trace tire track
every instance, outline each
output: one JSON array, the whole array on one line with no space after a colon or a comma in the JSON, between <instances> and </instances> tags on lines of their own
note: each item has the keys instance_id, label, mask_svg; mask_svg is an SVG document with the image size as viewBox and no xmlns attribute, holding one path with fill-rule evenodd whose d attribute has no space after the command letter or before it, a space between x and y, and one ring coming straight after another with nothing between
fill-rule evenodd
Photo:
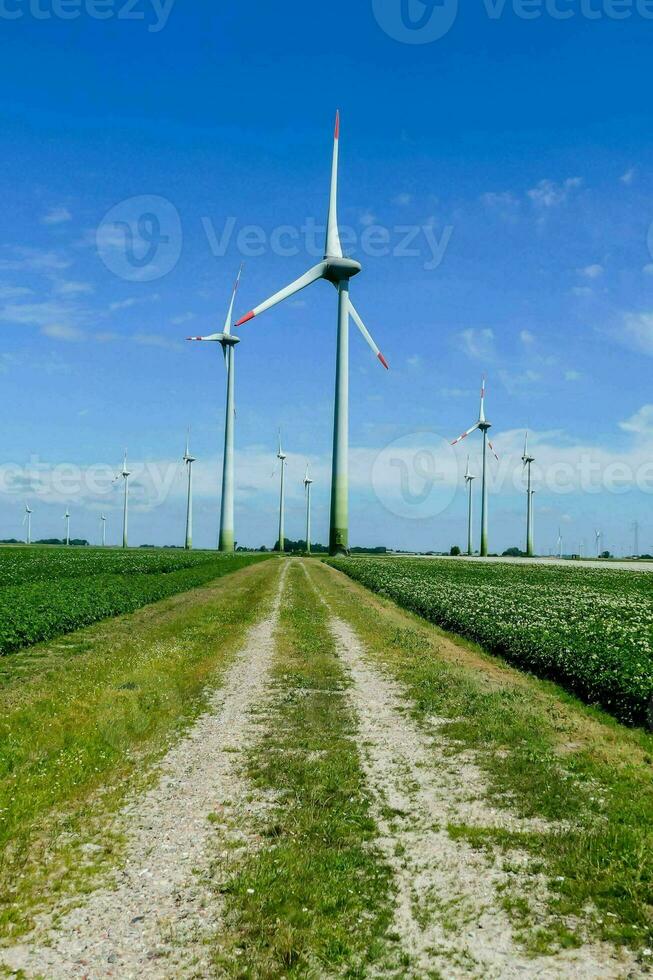
<instances>
[{"instance_id":1,"label":"tire track","mask_svg":"<svg viewBox=\"0 0 653 980\"><path fill-rule=\"evenodd\" d=\"M51 980L116 977L133 978L205 977L211 974L206 941L215 931L220 910L206 875L214 857L215 831L207 816L243 807L249 791L238 768L241 751L255 741L257 722L251 711L265 695L274 648L274 639L288 566L282 568L270 615L250 630L246 643L211 701L209 709L160 762L161 776L155 788L128 804L121 814L122 829L128 838L124 867L113 875L113 883L94 892L83 906L65 914L55 928L50 913L38 932L22 945L0 952L0 965L28 977L44 976ZM228 832L242 844L245 835L236 828Z\"/></svg>"},{"instance_id":2,"label":"tire track","mask_svg":"<svg viewBox=\"0 0 653 980\"><path fill-rule=\"evenodd\" d=\"M463 842L450 839L446 824L454 818L479 825L529 829L528 823L485 804L478 792L480 774L469 759L437 758L438 742L430 739L410 717L401 687L368 663L364 649L350 626L331 612L330 626L341 658L353 681L348 695L358 721L362 764L373 800L373 814L380 833L378 844L394 876L397 899L394 928L412 964L401 975L490 978L536 977L542 980L609 980L640 975L633 960L619 959L613 947L598 943L552 956L528 957L515 941L507 914L499 903L497 887L518 882L518 872L506 873L499 858L488 858Z\"/></svg>"}]
</instances>

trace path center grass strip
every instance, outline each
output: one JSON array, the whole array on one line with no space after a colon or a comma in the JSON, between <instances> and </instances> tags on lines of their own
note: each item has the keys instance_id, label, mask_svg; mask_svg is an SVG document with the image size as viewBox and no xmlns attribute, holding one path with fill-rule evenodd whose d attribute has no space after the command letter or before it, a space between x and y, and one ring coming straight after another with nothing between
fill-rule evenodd
<instances>
[{"instance_id":1,"label":"path center grass strip","mask_svg":"<svg viewBox=\"0 0 653 980\"><path fill-rule=\"evenodd\" d=\"M131 612L145 605L201 585L261 559L252 555L219 555L214 552L189 552L165 550L145 551L111 551L96 549L53 548L49 549L0 549L0 656L115 615Z\"/></svg>"},{"instance_id":2,"label":"path center grass strip","mask_svg":"<svg viewBox=\"0 0 653 980\"><path fill-rule=\"evenodd\" d=\"M502 899L534 952L544 952L579 940L567 930L567 916L580 917L589 934L640 951L643 965L649 965L653 934L653 736L629 728L574 701L555 685L527 676L491 658L463 640L453 640L431 625L317 563L312 573L337 614L352 625L372 657L404 685L416 719L429 730L432 718L444 719L437 732L451 740L451 753L473 750L475 761L488 777L488 802L526 816L567 823L566 829L527 833L496 832L493 827L451 825L450 832L493 854L514 848L532 855L531 871L547 876L552 894L550 927L538 929L536 916L505 894Z\"/></svg>"},{"instance_id":3,"label":"path center grass strip","mask_svg":"<svg viewBox=\"0 0 653 980\"><path fill-rule=\"evenodd\" d=\"M30 925L32 912L59 890L79 883L95 870L79 848L97 831L97 861L109 857L115 841L106 832L112 813L170 743L203 710L253 623L265 614L278 579L279 562L271 560L222 579L214 585L176 597L113 622L100 624L66 638L69 645L79 644L82 650L73 657L62 657L57 644L41 647L41 671L24 680L18 675L0 691L0 935L17 934Z\"/></svg>"},{"instance_id":4,"label":"path center grass strip","mask_svg":"<svg viewBox=\"0 0 653 980\"><path fill-rule=\"evenodd\" d=\"M626 723L653 724L653 581L650 574L610 569L546 567L429 559L351 559L331 563L355 580L442 627L461 634L534 673L560 683L587 702L600 705Z\"/></svg>"},{"instance_id":5,"label":"path center grass strip","mask_svg":"<svg viewBox=\"0 0 653 980\"><path fill-rule=\"evenodd\" d=\"M390 921L389 873L372 843L375 832L356 747L354 722L343 696L348 681L341 668L327 624L327 612L319 602L299 563L290 568L277 635L277 648L269 713L263 738L247 757L248 776L259 790L275 794L278 802L265 826L259 828L263 843L258 851L245 857L233 877L222 886L226 894L229 929L216 941L216 965L222 975L261 977L324 975L363 976L364 964L379 958L383 948L381 938Z\"/></svg>"}]
</instances>

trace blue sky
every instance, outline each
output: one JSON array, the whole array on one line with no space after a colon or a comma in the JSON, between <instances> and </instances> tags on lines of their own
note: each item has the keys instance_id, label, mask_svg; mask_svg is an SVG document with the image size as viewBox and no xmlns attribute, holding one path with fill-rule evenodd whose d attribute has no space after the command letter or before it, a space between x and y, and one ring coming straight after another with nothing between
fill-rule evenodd
<instances>
[{"instance_id":1,"label":"blue sky","mask_svg":"<svg viewBox=\"0 0 653 980\"><path fill-rule=\"evenodd\" d=\"M181 541L183 534L183 439L191 423L197 464L196 543L212 546L216 536L224 380L220 350L184 343L184 336L221 328L238 264L246 262L237 310L242 313L313 264L310 228L325 222L334 109L342 109L340 218L364 271L352 284L352 297L392 367L386 375L354 331L351 342L352 543L440 549L464 540L465 501L459 478L468 448L477 465L478 439L453 457L444 443L476 420L480 374L488 373L488 411L501 464L493 469L492 549L522 543L525 501L520 482L523 427L529 424L538 465L537 545L549 551L561 525L567 550L592 549L597 526L615 552L631 550L630 522L640 520L642 547L653 551L653 393L653 163L651 146L650 67L653 26L647 7L591 0L528 8L484 1L464 5L443 37L421 44L396 40L401 0L334 1L320 10L299 2L232 4L108 0L5 0L0 6L3 156L0 180L3 214L0 242L0 393L6 418L0 488L0 537L19 535L25 497L33 508L35 536L60 535L66 504L72 509L72 533L97 538L99 512L106 511L110 539L119 536L119 487L109 482L127 445L134 470L133 543ZM243 329L237 354L238 540L248 545L274 542L277 480L272 475L278 426L290 453L287 534L302 536L304 461L314 467L315 537L326 538L335 340L335 293L322 282ZM131 224L141 256L149 253L135 223L141 213L156 213L166 245L156 235L149 264L129 265L114 220ZM410 0L409 15L430 25L454 8Z\"/></svg>"}]
</instances>

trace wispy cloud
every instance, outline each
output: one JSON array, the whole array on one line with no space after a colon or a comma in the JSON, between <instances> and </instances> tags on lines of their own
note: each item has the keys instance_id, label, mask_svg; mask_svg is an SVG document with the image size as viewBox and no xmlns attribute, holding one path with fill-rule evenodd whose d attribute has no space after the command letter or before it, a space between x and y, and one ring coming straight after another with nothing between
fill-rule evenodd
<instances>
[{"instance_id":1,"label":"wispy cloud","mask_svg":"<svg viewBox=\"0 0 653 980\"><path fill-rule=\"evenodd\" d=\"M94 292L94 288L90 283L68 280L59 280L54 282L53 289L57 295L66 296L74 296L82 294L89 294Z\"/></svg>"},{"instance_id":2,"label":"wispy cloud","mask_svg":"<svg viewBox=\"0 0 653 980\"><path fill-rule=\"evenodd\" d=\"M57 225L68 222L72 220L72 215L68 208L64 206L52 207L43 215L41 220L43 224L50 225Z\"/></svg>"},{"instance_id":3,"label":"wispy cloud","mask_svg":"<svg viewBox=\"0 0 653 980\"><path fill-rule=\"evenodd\" d=\"M653 313L641 312L643 313L626 313L623 318L623 329L616 332L617 339L622 339L627 345L653 357Z\"/></svg>"},{"instance_id":4,"label":"wispy cloud","mask_svg":"<svg viewBox=\"0 0 653 980\"><path fill-rule=\"evenodd\" d=\"M578 270L578 273L586 278L594 280L600 278L604 272L604 267L599 264L592 264Z\"/></svg>"},{"instance_id":5,"label":"wispy cloud","mask_svg":"<svg viewBox=\"0 0 653 980\"><path fill-rule=\"evenodd\" d=\"M407 206L412 202L413 198L411 194L407 193L400 193L392 199L392 203L398 206Z\"/></svg>"},{"instance_id":6,"label":"wispy cloud","mask_svg":"<svg viewBox=\"0 0 653 980\"><path fill-rule=\"evenodd\" d=\"M50 323L41 328L42 334L56 340L65 341L79 341L84 339L85 335L83 331L73 326L63 323Z\"/></svg>"},{"instance_id":7,"label":"wispy cloud","mask_svg":"<svg viewBox=\"0 0 653 980\"><path fill-rule=\"evenodd\" d=\"M630 167L620 178L621 182L628 186L632 184L636 175L636 167Z\"/></svg>"},{"instance_id":8,"label":"wispy cloud","mask_svg":"<svg viewBox=\"0 0 653 980\"><path fill-rule=\"evenodd\" d=\"M29 247L10 247L10 258L0 258L0 270L5 271L50 272L56 272L69 268L72 263L69 259L53 251Z\"/></svg>"},{"instance_id":9,"label":"wispy cloud","mask_svg":"<svg viewBox=\"0 0 653 980\"><path fill-rule=\"evenodd\" d=\"M474 359L487 360L493 358L495 354L495 339L493 331L487 328L476 329L474 328L469 328L456 335L456 342L458 347L469 357Z\"/></svg>"},{"instance_id":10,"label":"wispy cloud","mask_svg":"<svg viewBox=\"0 0 653 980\"><path fill-rule=\"evenodd\" d=\"M649 436L653 436L653 404L648 404L643 406L632 416L628 419L619 423L620 428L624 431L640 435Z\"/></svg>"},{"instance_id":11,"label":"wispy cloud","mask_svg":"<svg viewBox=\"0 0 653 980\"><path fill-rule=\"evenodd\" d=\"M566 203L572 191L581 187L583 182L581 177L571 177L559 183L549 179L544 179L526 193L535 206L540 209L550 209Z\"/></svg>"}]
</instances>

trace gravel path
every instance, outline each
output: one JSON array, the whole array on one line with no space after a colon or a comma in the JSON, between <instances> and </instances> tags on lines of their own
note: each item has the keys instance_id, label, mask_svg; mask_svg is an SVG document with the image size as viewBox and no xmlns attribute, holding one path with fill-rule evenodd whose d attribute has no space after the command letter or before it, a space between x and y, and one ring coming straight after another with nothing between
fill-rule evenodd
<instances>
[{"instance_id":1,"label":"gravel path","mask_svg":"<svg viewBox=\"0 0 653 980\"><path fill-rule=\"evenodd\" d=\"M211 976L205 940L216 929L219 910L208 882L197 869L206 873L214 857L215 831L208 819L209 813L224 813L237 799L241 805L249 791L238 772L240 751L253 742L256 724L251 712L265 693L274 646L273 633L277 622L287 567L282 570L271 614L250 631L245 646L226 676L222 688L213 695L209 709L161 761L161 777L155 789L129 803L120 816L121 830L128 835L126 861L110 886L94 892L83 906L66 914L57 926L19 946L0 952L0 964L29 977L43 976L50 980L74 978L190 978Z\"/></svg>"},{"instance_id":2,"label":"gravel path","mask_svg":"<svg viewBox=\"0 0 653 980\"><path fill-rule=\"evenodd\" d=\"M534 959L526 956L514 940L508 917L498 902L497 885L519 885L519 871L505 872L500 858L489 858L460 841L452 841L446 829L449 820L491 827L527 828L529 823L485 805L480 788L481 774L465 756L449 758L438 752L438 735L431 739L409 716L406 700L397 684L367 662L361 643L347 623L332 615L331 628L340 655L351 675L350 699L358 721L362 763L374 803L374 817L380 832L379 844L393 874L398 897L394 927L401 939L402 949L411 955L413 973L407 968L403 975L490 978L536 977L542 980L573 978L602 979L640 976L634 964L618 958L611 947L601 944Z\"/></svg>"}]
</instances>

